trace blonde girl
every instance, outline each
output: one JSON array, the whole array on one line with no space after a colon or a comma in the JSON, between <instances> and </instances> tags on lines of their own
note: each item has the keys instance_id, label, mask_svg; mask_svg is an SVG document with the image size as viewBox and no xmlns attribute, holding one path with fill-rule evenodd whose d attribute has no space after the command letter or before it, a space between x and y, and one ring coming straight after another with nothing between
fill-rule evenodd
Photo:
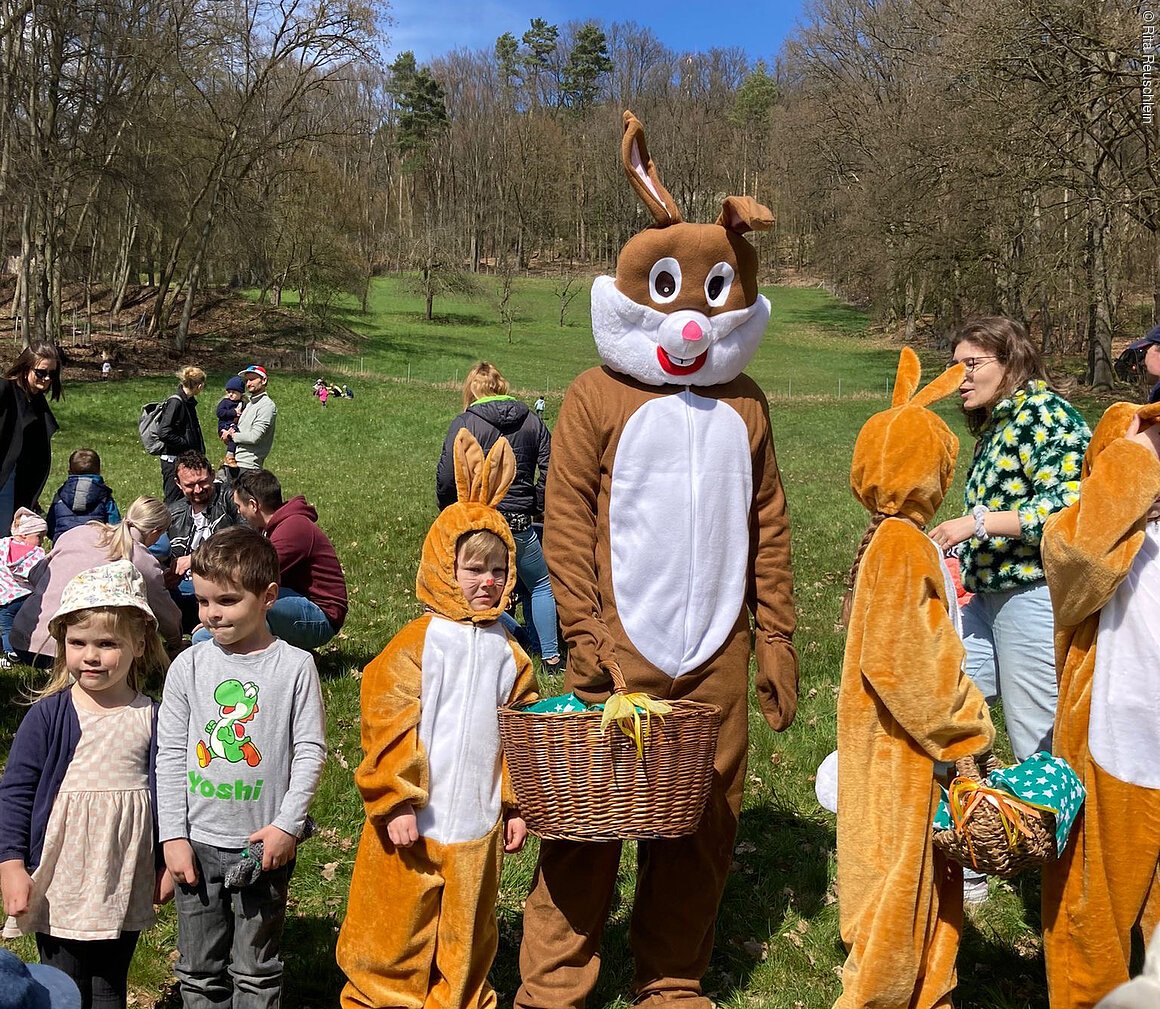
<instances>
[{"instance_id":1,"label":"blonde girl","mask_svg":"<svg viewBox=\"0 0 1160 1009\"><path fill-rule=\"evenodd\" d=\"M121 522L111 526L93 522L68 530L59 537L43 563L30 574L32 593L15 618L10 635L12 646L20 661L42 668L49 668L57 649L48 621L60 604L63 592L70 579L82 571L117 560L130 560L143 577L148 601L163 639L172 653L181 647L181 615L164 584L164 570L149 550L169 528L170 516L164 504L155 497L139 497L129 505Z\"/></svg>"},{"instance_id":2,"label":"blonde girl","mask_svg":"<svg viewBox=\"0 0 1160 1009\"><path fill-rule=\"evenodd\" d=\"M178 383L177 389L167 400L157 427L157 436L162 445L160 460L164 499L167 505L180 500L182 495L176 483L176 459L181 453L193 450L205 455L205 443L197 413L197 397L205 389L206 373L198 366L184 366L175 373Z\"/></svg>"},{"instance_id":3,"label":"blonde girl","mask_svg":"<svg viewBox=\"0 0 1160 1009\"><path fill-rule=\"evenodd\" d=\"M156 704L140 691L144 684L159 677L169 665L139 571L128 561L120 560L80 573L69 582L49 626L58 646L50 681L38 694L15 735L0 788L0 888L6 913L5 938L34 933L41 961L69 973L81 991L83 1009L125 1009L129 966L140 931L154 923L153 905L172 896L172 883L157 868L152 790L155 759Z\"/></svg>"}]
</instances>

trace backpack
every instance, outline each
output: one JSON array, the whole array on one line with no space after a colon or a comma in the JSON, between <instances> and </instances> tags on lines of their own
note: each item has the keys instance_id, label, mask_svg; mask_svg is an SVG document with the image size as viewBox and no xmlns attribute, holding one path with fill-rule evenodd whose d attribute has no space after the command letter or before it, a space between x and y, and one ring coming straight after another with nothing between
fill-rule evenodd
<instances>
[{"instance_id":1,"label":"backpack","mask_svg":"<svg viewBox=\"0 0 1160 1009\"><path fill-rule=\"evenodd\" d=\"M163 412L168 401L178 397L175 393L163 401L145 404L141 409L138 420L139 438L145 450L152 455L160 455L164 450L164 446L158 436L158 429Z\"/></svg>"}]
</instances>

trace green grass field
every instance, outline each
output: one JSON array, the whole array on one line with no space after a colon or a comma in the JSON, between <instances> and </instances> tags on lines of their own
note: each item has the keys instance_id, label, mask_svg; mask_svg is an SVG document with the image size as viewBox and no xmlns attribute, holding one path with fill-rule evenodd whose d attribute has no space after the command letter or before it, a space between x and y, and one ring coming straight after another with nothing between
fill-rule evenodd
<instances>
[{"instance_id":1,"label":"green grass field","mask_svg":"<svg viewBox=\"0 0 1160 1009\"><path fill-rule=\"evenodd\" d=\"M597 360L587 325L587 296L574 301L562 329L551 281L523 281L516 290L521 314L509 343L488 293L470 301L437 300L435 324L421 321L419 298L405 294L394 280L376 282L367 317L343 308L343 321L368 337L358 358L324 359L307 374L273 374L270 391L279 408L277 440L269 462L289 495L303 492L315 506L346 568L351 595L351 618L321 659L332 752L313 811L324 833L301 848L285 939L287 1006L335 1006L342 979L332 959L363 815L350 775L359 758L359 670L418 609L412 589L421 542L434 515L434 468L447 425L461 409L457 382L480 357L494 361L526 398L545 392L551 425L569 380ZM846 572L866 519L847 489L852 440L866 417L885 406L898 351L866 336L866 317L814 289L772 289L773 323L749 371L768 393L779 458L791 510L802 666L801 704L793 727L775 736L752 707L749 782L732 876L725 895L707 988L721 1006L821 1009L834 1001L843 954L838 936L833 817L816 805L813 770L834 745L836 696L843 642L834 625ZM1006 1009L1046 1005L1039 931L1038 880L1026 877L1013 886L992 884L992 900L969 920L960 957L959 1005ZM123 508L137 494L158 492L157 462L140 451L134 424L140 406L167 391L156 379L70 387L55 409L61 425L47 497L62 480L69 451L86 445L101 451L105 474ZM518 983L517 955L523 899L535 860L535 843L507 861L500 903L501 947L492 978L507 1005ZM633 879L631 854L626 854L604 950L605 960L593 1008L624 1006L631 973L626 939ZM179 1005L170 985L175 929L172 909L165 909L158 927L142 938L132 972L140 1004ZM0 674L0 752L5 752L21 716L18 693L32 682L30 670ZM309 391L315 374L346 378L357 395L321 408ZM200 412L210 435L223 362L199 361L212 375ZM970 449L953 402L939 407ZM930 356L928 379L944 361ZM958 484L944 512L954 515ZM14 946L32 957L31 942Z\"/></svg>"}]
</instances>

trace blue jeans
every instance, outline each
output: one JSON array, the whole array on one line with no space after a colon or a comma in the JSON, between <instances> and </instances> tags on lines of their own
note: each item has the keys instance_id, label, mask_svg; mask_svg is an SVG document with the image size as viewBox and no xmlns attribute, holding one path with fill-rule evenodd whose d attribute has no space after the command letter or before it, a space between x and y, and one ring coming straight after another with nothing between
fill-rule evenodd
<instances>
[{"instance_id":1,"label":"blue jeans","mask_svg":"<svg viewBox=\"0 0 1160 1009\"><path fill-rule=\"evenodd\" d=\"M275 636L294 646L308 650L317 648L331 640L336 632L325 613L315 604L306 597L289 588L281 587L277 601L267 614L267 625ZM193 644L208 640L213 636L203 627L192 635Z\"/></svg>"},{"instance_id":2,"label":"blue jeans","mask_svg":"<svg viewBox=\"0 0 1160 1009\"><path fill-rule=\"evenodd\" d=\"M967 673L992 704L997 697L1002 697L1007 731L1016 759L1021 761L1041 750L1050 751L1058 691L1055 666L1053 610L1046 581L1040 581L1006 591L976 593L963 609L962 614Z\"/></svg>"},{"instance_id":3,"label":"blue jeans","mask_svg":"<svg viewBox=\"0 0 1160 1009\"><path fill-rule=\"evenodd\" d=\"M0 607L0 647L5 654L12 650L10 644L9 635L15 618L24 602L29 596L23 596Z\"/></svg>"},{"instance_id":4,"label":"blue jeans","mask_svg":"<svg viewBox=\"0 0 1160 1009\"><path fill-rule=\"evenodd\" d=\"M529 590L531 597L531 618L540 647L541 656L548 661L559 656L557 634L557 611L548 573L548 569L539 538L534 528L530 527L525 531L512 534L516 547L516 562L518 576Z\"/></svg>"},{"instance_id":5,"label":"blue jeans","mask_svg":"<svg viewBox=\"0 0 1160 1009\"><path fill-rule=\"evenodd\" d=\"M242 852L191 841L197 863L198 881L193 887L178 886L174 895L178 919L178 958L175 967L184 1009L219 1009L233 1005L233 1009L277 1009L281 1004L283 965L280 949L292 863L277 870L263 871L253 885L237 891L224 888L224 875L239 859Z\"/></svg>"}]
</instances>

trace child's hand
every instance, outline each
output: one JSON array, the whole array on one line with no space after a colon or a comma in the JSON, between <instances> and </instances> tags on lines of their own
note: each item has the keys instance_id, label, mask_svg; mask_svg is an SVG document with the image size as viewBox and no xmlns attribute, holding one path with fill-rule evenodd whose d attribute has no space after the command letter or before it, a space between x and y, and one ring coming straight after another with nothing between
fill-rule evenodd
<instances>
[{"instance_id":1,"label":"child's hand","mask_svg":"<svg viewBox=\"0 0 1160 1009\"><path fill-rule=\"evenodd\" d=\"M157 870L153 898L153 904L160 905L167 903L174 898L175 886L173 878L168 869L162 868Z\"/></svg>"},{"instance_id":2,"label":"child's hand","mask_svg":"<svg viewBox=\"0 0 1160 1009\"><path fill-rule=\"evenodd\" d=\"M165 864L175 884L193 886L197 884L198 878L196 867L196 859L191 845L187 839L175 839L164 842L163 847Z\"/></svg>"},{"instance_id":3,"label":"child's hand","mask_svg":"<svg viewBox=\"0 0 1160 1009\"><path fill-rule=\"evenodd\" d=\"M520 851L525 843L528 831L526 821L517 814L508 816L505 820L504 827L504 837L505 841L504 852L513 853Z\"/></svg>"},{"instance_id":4,"label":"child's hand","mask_svg":"<svg viewBox=\"0 0 1160 1009\"><path fill-rule=\"evenodd\" d=\"M395 809L387 818L387 832L392 843L398 847L411 847L419 838L417 827L417 819L412 806L408 803L404 803Z\"/></svg>"},{"instance_id":5,"label":"child's hand","mask_svg":"<svg viewBox=\"0 0 1160 1009\"><path fill-rule=\"evenodd\" d=\"M19 916L27 912L32 888L32 879L23 861L17 858L0 863L0 890L2 890L4 910L8 915Z\"/></svg>"},{"instance_id":6,"label":"child's hand","mask_svg":"<svg viewBox=\"0 0 1160 1009\"><path fill-rule=\"evenodd\" d=\"M249 840L251 844L259 841L263 842L262 870L267 871L283 867L293 860L296 854L297 838L271 823L250 835Z\"/></svg>"}]
</instances>

